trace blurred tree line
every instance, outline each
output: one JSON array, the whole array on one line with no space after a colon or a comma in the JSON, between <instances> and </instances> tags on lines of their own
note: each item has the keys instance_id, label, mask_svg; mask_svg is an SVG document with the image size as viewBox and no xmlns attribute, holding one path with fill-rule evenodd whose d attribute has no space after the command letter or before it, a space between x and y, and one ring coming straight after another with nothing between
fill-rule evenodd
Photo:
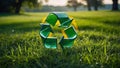
<instances>
[{"instance_id":1,"label":"blurred tree line","mask_svg":"<svg viewBox=\"0 0 120 68\"><path fill-rule=\"evenodd\" d=\"M91 10L92 6L96 12L98 10L98 6L99 7L103 5L103 1L105 0L68 0L67 3L68 8L69 7L73 7L75 12L77 10L77 6L78 7L82 5L85 5L81 3L83 2L80 1L82 1L86 2L88 10L91 11L92 9ZM112 5L112 10L114 11L119 10L118 7L118 0L112 0L113 4Z\"/></svg>"},{"instance_id":2,"label":"blurred tree line","mask_svg":"<svg viewBox=\"0 0 120 68\"><path fill-rule=\"evenodd\" d=\"M42 6L42 1L48 2L50 0L38 0L40 1L36 0L0 0L0 12L4 12L15 13L17 14L20 13L21 7L23 6L27 6L31 8L34 7L38 7ZM69 7L73 7L74 9L74 11L76 11L78 6L84 5L84 4L80 2L82 1L86 2L88 10L91 11L92 10L91 7L95 8L93 9L97 11L99 6L102 6L103 4L103 0L67 0L67 6ZM119 10L118 7L118 0L112 0L113 4L112 5L112 10L116 10L114 11Z\"/></svg>"}]
</instances>

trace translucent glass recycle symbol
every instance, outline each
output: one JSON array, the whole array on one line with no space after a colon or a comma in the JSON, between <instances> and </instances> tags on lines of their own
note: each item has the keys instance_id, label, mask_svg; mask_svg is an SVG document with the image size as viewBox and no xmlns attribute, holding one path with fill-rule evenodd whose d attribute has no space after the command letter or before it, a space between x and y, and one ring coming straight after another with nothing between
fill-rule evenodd
<instances>
[{"instance_id":1,"label":"translucent glass recycle symbol","mask_svg":"<svg viewBox=\"0 0 120 68\"><path fill-rule=\"evenodd\" d=\"M75 21L72 17L68 17L66 13L62 12L51 12L53 13L49 13L49 15L43 19L41 24L40 25L41 27L40 32L40 36L42 40L43 44L46 48L57 48L57 37L51 37L51 35L53 32L53 31L51 26L55 27L53 26L58 26L58 28L63 28L62 33L63 37L62 35L61 39L59 43L62 48L69 47L71 47L74 43L75 38L76 40L77 35L76 30L74 30L78 28Z\"/></svg>"}]
</instances>

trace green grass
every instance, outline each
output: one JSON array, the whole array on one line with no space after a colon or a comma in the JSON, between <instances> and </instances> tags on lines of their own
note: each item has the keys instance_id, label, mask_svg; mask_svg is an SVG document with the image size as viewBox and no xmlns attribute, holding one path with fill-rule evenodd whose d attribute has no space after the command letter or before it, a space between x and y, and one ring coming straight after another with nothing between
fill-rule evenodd
<instances>
[{"instance_id":1,"label":"green grass","mask_svg":"<svg viewBox=\"0 0 120 68\"><path fill-rule=\"evenodd\" d=\"M42 17L44 17L48 15L48 13L27 13L19 15L4 14L0 14L0 68L119 68L120 66L120 18L120 12L102 11L95 12L95 11L90 12L84 11L86 12L67 12L68 16L73 16L76 21L78 25L78 30L77 32L78 36L74 43L74 45L70 48L66 48L63 52L58 43L58 49L48 49L44 48L43 43L42 45L41 39L39 35L39 31L40 27L39 25L41 21ZM54 35L60 38L61 37L61 33L55 29L57 33Z\"/></svg>"}]
</instances>

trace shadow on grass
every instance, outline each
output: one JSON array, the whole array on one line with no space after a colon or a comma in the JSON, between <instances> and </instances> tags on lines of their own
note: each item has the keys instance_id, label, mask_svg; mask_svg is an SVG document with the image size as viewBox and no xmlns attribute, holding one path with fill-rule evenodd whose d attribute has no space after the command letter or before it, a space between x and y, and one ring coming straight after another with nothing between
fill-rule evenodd
<instances>
[{"instance_id":1,"label":"shadow on grass","mask_svg":"<svg viewBox=\"0 0 120 68\"><path fill-rule=\"evenodd\" d=\"M23 23L18 22L10 24L1 24L0 27L0 33L8 33L9 34L15 32L15 33L19 33L30 32L36 30L34 31L39 30L40 26L39 27L39 22L37 21L32 21L30 22L21 22Z\"/></svg>"},{"instance_id":2,"label":"shadow on grass","mask_svg":"<svg viewBox=\"0 0 120 68\"><path fill-rule=\"evenodd\" d=\"M110 21L109 20L101 22L104 23L108 25L115 26L120 26L120 21Z\"/></svg>"},{"instance_id":3,"label":"shadow on grass","mask_svg":"<svg viewBox=\"0 0 120 68\"><path fill-rule=\"evenodd\" d=\"M112 19L107 20L106 17L104 20L103 17L74 17L77 19L84 20L97 21L104 24L112 26L116 26L114 27L118 26L116 27L120 26L120 20L115 20L111 18ZM98 22L98 24L99 24L99 23Z\"/></svg>"},{"instance_id":4,"label":"shadow on grass","mask_svg":"<svg viewBox=\"0 0 120 68\"><path fill-rule=\"evenodd\" d=\"M79 26L78 29L81 30L88 30L92 31L90 30L94 31L92 30L96 31L101 32L101 31L107 33L114 33L119 34L120 30L115 28L111 28L99 26L93 26L87 25L89 26Z\"/></svg>"},{"instance_id":5,"label":"shadow on grass","mask_svg":"<svg viewBox=\"0 0 120 68\"><path fill-rule=\"evenodd\" d=\"M2 17L6 16L4 17L9 16L20 16L18 15L27 16L31 16L31 15L23 13L19 14L9 13L0 13L0 17Z\"/></svg>"}]
</instances>

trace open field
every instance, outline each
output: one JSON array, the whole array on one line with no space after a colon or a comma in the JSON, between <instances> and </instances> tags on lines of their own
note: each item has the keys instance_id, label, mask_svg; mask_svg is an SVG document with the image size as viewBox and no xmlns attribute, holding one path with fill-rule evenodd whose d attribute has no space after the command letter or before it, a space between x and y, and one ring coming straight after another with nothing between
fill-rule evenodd
<instances>
[{"instance_id":1,"label":"open field","mask_svg":"<svg viewBox=\"0 0 120 68\"><path fill-rule=\"evenodd\" d=\"M78 36L76 40L75 39L74 45L70 48L65 49L64 52L62 50L59 45L57 49L48 49L44 48L43 43L42 45L41 39L39 35L40 24L42 17L44 17L48 15L48 13L25 13L20 15L4 14L0 14L0 68L81 68L120 68L120 12L102 11L94 12L96 11L86 12L88 11L82 12L84 11L80 12L67 12L68 16L73 16L76 21L78 25L78 32L77 30ZM57 32L57 29L54 30L58 33L55 34L60 38L60 32Z\"/></svg>"}]
</instances>

